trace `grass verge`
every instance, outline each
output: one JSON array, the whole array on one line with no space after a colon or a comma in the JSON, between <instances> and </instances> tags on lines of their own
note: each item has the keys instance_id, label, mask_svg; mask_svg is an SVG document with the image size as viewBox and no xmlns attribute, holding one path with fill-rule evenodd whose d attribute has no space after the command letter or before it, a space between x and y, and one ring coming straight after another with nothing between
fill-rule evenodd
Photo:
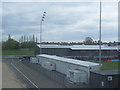
<instances>
[{"instance_id":1,"label":"grass verge","mask_svg":"<svg viewBox=\"0 0 120 90\"><path fill-rule=\"evenodd\" d=\"M25 48L27 49L18 49L8 50L4 50L2 51L2 55L34 55L34 49L30 48Z\"/></svg>"},{"instance_id":2,"label":"grass verge","mask_svg":"<svg viewBox=\"0 0 120 90\"><path fill-rule=\"evenodd\" d=\"M119 69L120 71L120 65L119 67L120 61L103 61L102 64L102 68L100 69L105 70L115 70Z\"/></svg>"}]
</instances>

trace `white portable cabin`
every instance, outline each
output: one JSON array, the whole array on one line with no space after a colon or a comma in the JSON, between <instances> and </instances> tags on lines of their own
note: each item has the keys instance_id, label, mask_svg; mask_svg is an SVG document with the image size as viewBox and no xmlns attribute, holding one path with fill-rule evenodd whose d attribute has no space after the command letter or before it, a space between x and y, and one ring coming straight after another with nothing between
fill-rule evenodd
<instances>
[{"instance_id":1,"label":"white portable cabin","mask_svg":"<svg viewBox=\"0 0 120 90\"><path fill-rule=\"evenodd\" d=\"M88 78L87 79L89 78L90 74L89 75L90 71L96 71L100 70L99 64L97 63L96 63L85 61L78 60L72 59L62 57L54 56L56 55L52 55L40 54L42 55L38 55L35 57L39 58L39 64L43 65L45 62L50 62L55 64L55 68L54 69L59 72L65 74L67 76L69 76L70 72L71 72L71 69L76 75L76 70L79 70L79 74L85 72L83 73L87 73L86 74ZM82 70L83 72L81 72Z\"/></svg>"}]
</instances>

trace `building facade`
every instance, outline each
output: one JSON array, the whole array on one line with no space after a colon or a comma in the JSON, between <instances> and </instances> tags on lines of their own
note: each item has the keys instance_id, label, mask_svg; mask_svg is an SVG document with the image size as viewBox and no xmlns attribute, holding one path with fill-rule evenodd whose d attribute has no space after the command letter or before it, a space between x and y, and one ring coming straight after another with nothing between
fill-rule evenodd
<instances>
[{"instance_id":1,"label":"building facade","mask_svg":"<svg viewBox=\"0 0 120 90\"><path fill-rule=\"evenodd\" d=\"M77 59L82 60L86 60L86 61L90 60L95 61L99 60L99 46L97 45L80 45L68 46L52 45L44 45L41 47L42 49L42 54L44 54L55 55L64 57ZM118 59L118 47L102 46L101 53L102 51L102 60L109 60ZM35 48L35 53L36 55L39 54L40 50L40 47L38 44Z\"/></svg>"}]
</instances>

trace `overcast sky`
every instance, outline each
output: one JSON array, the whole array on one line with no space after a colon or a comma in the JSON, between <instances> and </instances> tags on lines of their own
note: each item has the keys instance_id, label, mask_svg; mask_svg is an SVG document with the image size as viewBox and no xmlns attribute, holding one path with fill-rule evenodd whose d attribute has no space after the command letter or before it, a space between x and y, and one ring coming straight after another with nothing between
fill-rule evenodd
<instances>
[{"instance_id":1,"label":"overcast sky","mask_svg":"<svg viewBox=\"0 0 120 90\"><path fill-rule=\"evenodd\" d=\"M97 41L99 40L99 2L45 2L3 2L2 5L2 35L2 39L5 40L7 39L9 34L11 35L13 39L18 40L20 39L21 35L33 35L33 34L38 37L38 41L39 40L40 26L40 22L42 15L44 11L47 12L45 19L43 23L42 34L42 41L53 41L57 42L66 41L75 41L79 42L85 40L85 37L90 37ZM106 42L113 41L118 41L118 3L116 2L103 2L102 5L102 41L108 41Z\"/></svg>"}]
</instances>

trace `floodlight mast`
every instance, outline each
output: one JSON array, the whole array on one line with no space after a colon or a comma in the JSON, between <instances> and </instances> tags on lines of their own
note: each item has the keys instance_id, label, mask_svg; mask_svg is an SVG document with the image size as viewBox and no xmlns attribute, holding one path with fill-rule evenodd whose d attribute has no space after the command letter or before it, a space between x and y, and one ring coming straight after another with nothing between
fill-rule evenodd
<instances>
[{"instance_id":1,"label":"floodlight mast","mask_svg":"<svg viewBox=\"0 0 120 90\"><path fill-rule=\"evenodd\" d=\"M100 16L99 29L99 60L100 70L101 68L101 0L100 1Z\"/></svg>"},{"instance_id":2,"label":"floodlight mast","mask_svg":"<svg viewBox=\"0 0 120 90\"><path fill-rule=\"evenodd\" d=\"M42 54L42 22L44 21L46 14L46 12L43 12L43 15L40 21L40 54Z\"/></svg>"}]
</instances>

